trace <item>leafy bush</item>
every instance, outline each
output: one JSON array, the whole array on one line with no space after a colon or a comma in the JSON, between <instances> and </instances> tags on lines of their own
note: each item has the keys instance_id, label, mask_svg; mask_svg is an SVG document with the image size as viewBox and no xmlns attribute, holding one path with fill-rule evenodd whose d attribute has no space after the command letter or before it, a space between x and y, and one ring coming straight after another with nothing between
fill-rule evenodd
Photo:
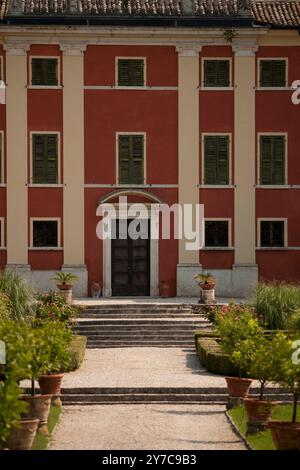
<instances>
[{"instance_id":1,"label":"leafy bush","mask_svg":"<svg viewBox=\"0 0 300 470\"><path fill-rule=\"evenodd\" d=\"M5 294L0 293L0 321L3 320L8 320L10 317L11 319L11 305L8 296Z\"/></svg>"},{"instance_id":2,"label":"leafy bush","mask_svg":"<svg viewBox=\"0 0 300 470\"><path fill-rule=\"evenodd\" d=\"M10 302L10 307L9 311L11 319L20 320L27 320L33 313L33 304L34 300L33 293L32 289L29 283L21 276L17 273L9 271L4 271L0 273L0 293L5 294L8 298Z\"/></svg>"},{"instance_id":3,"label":"leafy bush","mask_svg":"<svg viewBox=\"0 0 300 470\"><path fill-rule=\"evenodd\" d=\"M216 329L220 336L220 345L223 352L228 355L232 363L243 373L247 372L249 364L251 360L251 348L245 350L244 355L240 353L242 343L246 340L252 342L252 348L255 348L256 344L264 334L263 330L260 326L258 321L254 314L253 309L249 307L241 307L235 304L231 304L226 311L219 313L216 317Z\"/></svg>"},{"instance_id":4,"label":"leafy bush","mask_svg":"<svg viewBox=\"0 0 300 470\"><path fill-rule=\"evenodd\" d=\"M296 310L300 308L300 286L280 282L268 283L270 284L263 283L259 284L256 290L255 295L254 306L258 315L262 316L265 327L269 329L285 329L288 327L289 319Z\"/></svg>"},{"instance_id":5,"label":"leafy bush","mask_svg":"<svg viewBox=\"0 0 300 470\"><path fill-rule=\"evenodd\" d=\"M51 320L57 320L66 324L70 324L79 312L80 308L72 305L68 305L64 296L62 296L54 292L49 293L40 295L37 298L37 302L35 308L35 318L38 323L41 322Z\"/></svg>"},{"instance_id":6,"label":"leafy bush","mask_svg":"<svg viewBox=\"0 0 300 470\"><path fill-rule=\"evenodd\" d=\"M54 373L66 372L70 366L71 356L69 349L70 344L73 336L71 330L63 323L57 320L45 322L38 328L40 330L40 334L46 338L45 353L47 360L45 366L45 373L49 374Z\"/></svg>"},{"instance_id":7,"label":"leafy bush","mask_svg":"<svg viewBox=\"0 0 300 470\"><path fill-rule=\"evenodd\" d=\"M292 314L288 321L288 329L294 331L300 331L300 309L298 309Z\"/></svg>"},{"instance_id":8,"label":"leafy bush","mask_svg":"<svg viewBox=\"0 0 300 470\"><path fill-rule=\"evenodd\" d=\"M23 401L19 400L19 398L21 391L18 385L15 381L8 378L5 382L0 382L0 450L5 447L5 442L12 428L18 427L18 421L23 413L27 412L28 404Z\"/></svg>"},{"instance_id":9,"label":"leafy bush","mask_svg":"<svg viewBox=\"0 0 300 470\"><path fill-rule=\"evenodd\" d=\"M84 359L86 349L87 341L87 337L85 336L73 335L73 337L69 346L68 350L70 353L70 363L68 369L65 371L72 371L78 369L81 365Z\"/></svg>"}]
</instances>

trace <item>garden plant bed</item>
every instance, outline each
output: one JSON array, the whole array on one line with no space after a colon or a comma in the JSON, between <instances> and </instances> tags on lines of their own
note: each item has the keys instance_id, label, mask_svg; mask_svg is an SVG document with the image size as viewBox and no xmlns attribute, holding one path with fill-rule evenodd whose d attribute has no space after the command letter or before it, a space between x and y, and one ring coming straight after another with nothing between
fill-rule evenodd
<instances>
[{"instance_id":1,"label":"garden plant bed","mask_svg":"<svg viewBox=\"0 0 300 470\"><path fill-rule=\"evenodd\" d=\"M45 450L47 449L51 439L51 436L55 428L58 423L60 416L62 412L62 408L54 405L52 405L50 409L50 411L48 421L48 426L49 436L47 437L40 433L37 433L34 440L32 448L32 450Z\"/></svg>"},{"instance_id":2,"label":"garden plant bed","mask_svg":"<svg viewBox=\"0 0 300 470\"><path fill-rule=\"evenodd\" d=\"M228 417L235 429L238 434L242 436L245 441L252 450L275 450L275 446L273 443L270 430L259 432L255 434L251 434L246 436L247 418L246 412L244 406L242 405L231 410L226 413ZM277 405L274 409L272 415L272 419L283 420L290 421L292 416L292 405ZM298 405L297 414L297 420L300 421L300 408Z\"/></svg>"}]
</instances>

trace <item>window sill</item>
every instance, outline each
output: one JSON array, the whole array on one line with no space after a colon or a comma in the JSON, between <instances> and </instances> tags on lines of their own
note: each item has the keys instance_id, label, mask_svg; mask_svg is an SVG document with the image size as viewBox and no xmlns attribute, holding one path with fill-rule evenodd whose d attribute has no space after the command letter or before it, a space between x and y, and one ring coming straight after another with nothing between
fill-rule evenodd
<instances>
[{"instance_id":1,"label":"window sill","mask_svg":"<svg viewBox=\"0 0 300 470\"><path fill-rule=\"evenodd\" d=\"M61 85L54 86L42 85L28 85L27 88L27 89L50 90L59 90L63 89L63 86Z\"/></svg>"},{"instance_id":2,"label":"window sill","mask_svg":"<svg viewBox=\"0 0 300 470\"><path fill-rule=\"evenodd\" d=\"M165 91L163 90L170 91L174 91L178 90L178 86L135 86L121 87L114 85L86 85L85 87L84 85L84 90L122 90L129 91L127 90L142 91Z\"/></svg>"},{"instance_id":3,"label":"window sill","mask_svg":"<svg viewBox=\"0 0 300 470\"><path fill-rule=\"evenodd\" d=\"M198 188L209 189L234 189L235 187L236 186L231 184L225 185L212 185L200 184L199 183Z\"/></svg>"},{"instance_id":4,"label":"window sill","mask_svg":"<svg viewBox=\"0 0 300 470\"><path fill-rule=\"evenodd\" d=\"M255 87L255 90L258 91L290 91L295 90L295 88L289 87L283 86L285 87Z\"/></svg>"},{"instance_id":5,"label":"window sill","mask_svg":"<svg viewBox=\"0 0 300 470\"><path fill-rule=\"evenodd\" d=\"M31 251L63 251L63 247L28 247L28 250Z\"/></svg>"},{"instance_id":6,"label":"window sill","mask_svg":"<svg viewBox=\"0 0 300 470\"><path fill-rule=\"evenodd\" d=\"M27 186L31 188L63 188L64 186L64 184L35 184L31 183L27 185Z\"/></svg>"},{"instance_id":7,"label":"window sill","mask_svg":"<svg viewBox=\"0 0 300 470\"><path fill-rule=\"evenodd\" d=\"M208 87L203 86L199 87L200 91L234 91L234 87L230 86L226 87Z\"/></svg>"},{"instance_id":8,"label":"window sill","mask_svg":"<svg viewBox=\"0 0 300 470\"><path fill-rule=\"evenodd\" d=\"M232 251L236 248L232 247L207 247L205 246L200 250L204 251L202 250L209 251Z\"/></svg>"},{"instance_id":9,"label":"window sill","mask_svg":"<svg viewBox=\"0 0 300 470\"><path fill-rule=\"evenodd\" d=\"M254 186L258 189L291 189L292 187L292 185L284 184L282 185L256 185Z\"/></svg>"},{"instance_id":10,"label":"window sill","mask_svg":"<svg viewBox=\"0 0 300 470\"><path fill-rule=\"evenodd\" d=\"M5 188L7 185L4 183L0 183L0 188L3 187Z\"/></svg>"},{"instance_id":11,"label":"window sill","mask_svg":"<svg viewBox=\"0 0 300 470\"><path fill-rule=\"evenodd\" d=\"M2 246L4 247L0 246L0 251L4 251L8 248L6 247Z\"/></svg>"},{"instance_id":12,"label":"window sill","mask_svg":"<svg viewBox=\"0 0 300 470\"><path fill-rule=\"evenodd\" d=\"M294 249L300 249L300 248L295 247L291 248L293 247L284 246L286 247L256 247L256 250L263 251L284 251Z\"/></svg>"}]
</instances>

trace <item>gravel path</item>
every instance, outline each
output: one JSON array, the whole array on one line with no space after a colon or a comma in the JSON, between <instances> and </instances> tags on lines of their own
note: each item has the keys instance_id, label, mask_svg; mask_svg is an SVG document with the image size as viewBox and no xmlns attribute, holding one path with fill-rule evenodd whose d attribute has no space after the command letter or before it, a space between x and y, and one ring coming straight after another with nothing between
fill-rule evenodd
<instances>
[{"instance_id":1,"label":"gravel path","mask_svg":"<svg viewBox=\"0 0 300 470\"><path fill-rule=\"evenodd\" d=\"M111 406L105 406L67 407L57 428L49 450L144 450L148 449L161 450L245 450L244 444L233 432L224 413L224 407L220 406L206 405L115 405Z\"/></svg>"},{"instance_id":2,"label":"gravel path","mask_svg":"<svg viewBox=\"0 0 300 470\"><path fill-rule=\"evenodd\" d=\"M63 388L92 387L222 387L226 386L224 378L210 373L200 366L199 360L194 350L190 350L178 348L145 348L140 348L87 349L83 365L79 370L66 375L63 382Z\"/></svg>"}]
</instances>

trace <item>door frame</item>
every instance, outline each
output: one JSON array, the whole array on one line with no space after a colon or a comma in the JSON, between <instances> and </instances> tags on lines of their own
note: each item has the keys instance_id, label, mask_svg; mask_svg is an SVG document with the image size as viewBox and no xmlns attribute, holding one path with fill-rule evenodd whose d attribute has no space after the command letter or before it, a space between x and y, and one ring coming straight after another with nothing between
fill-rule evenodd
<instances>
[{"instance_id":1,"label":"door frame","mask_svg":"<svg viewBox=\"0 0 300 470\"><path fill-rule=\"evenodd\" d=\"M133 203L128 205L128 211L131 205L134 205L134 209L139 212L141 219L150 219L150 232L151 236L150 241L150 297L154 297L159 295L159 216L160 204L141 204ZM112 287L111 278L112 274L111 265L111 238L107 238L103 240L103 297L112 297ZM124 218L127 213L126 209L120 208L118 203L113 205L114 211L111 204L102 204L103 209L106 211L107 219Z\"/></svg>"}]
</instances>

